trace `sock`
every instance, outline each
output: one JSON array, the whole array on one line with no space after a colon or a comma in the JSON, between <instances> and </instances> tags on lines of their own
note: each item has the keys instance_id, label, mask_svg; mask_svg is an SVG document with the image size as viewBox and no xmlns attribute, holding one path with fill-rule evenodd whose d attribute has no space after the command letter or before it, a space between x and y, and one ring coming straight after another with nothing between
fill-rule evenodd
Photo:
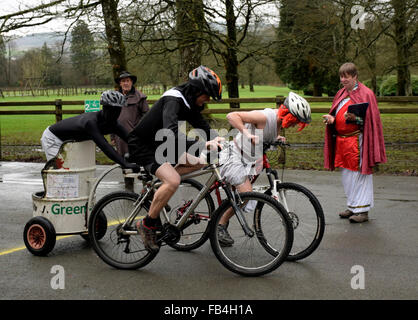
<instances>
[{"instance_id":1,"label":"sock","mask_svg":"<svg viewBox=\"0 0 418 320\"><path fill-rule=\"evenodd\" d=\"M161 221L159 217L154 219L155 218L152 218L147 215L144 219L144 226L145 226L152 229L159 228L157 227L161 226Z\"/></svg>"}]
</instances>

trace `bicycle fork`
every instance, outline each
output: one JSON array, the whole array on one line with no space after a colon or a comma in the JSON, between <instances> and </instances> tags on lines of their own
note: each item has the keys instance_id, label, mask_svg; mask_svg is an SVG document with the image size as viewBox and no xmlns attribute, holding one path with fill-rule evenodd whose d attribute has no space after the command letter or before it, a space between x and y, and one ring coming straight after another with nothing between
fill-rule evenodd
<instances>
[{"instance_id":1,"label":"bicycle fork","mask_svg":"<svg viewBox=\"0 0 418 320\"><path fill-rule=\"evenodd\" d=\"M277 171L269 169L271 170L266 170L266 171L270 186L270 190L273 198L282 204L286 211L289 212L289 211L286 199L285 190L283 189L278 190L278 184L282 183L283 182L279 179L278 178Z\"/></svg>"},{"instance_id":2,"label":"bicycle fork","mask_svg":"<svg viewBox=\"0 0 418 320\"><path fill-rule=\"evenodd\" d=\"M241 200L241 199L238 193L233 193L230 188L226 185L222 186L228 198L228 199L232 199L231 204L239 222L246 236L251 237L255 236L255 232L251 230L245 218L244 214L242 210L237 204L238 203L241 205L245 203ZM238 198L238 201L236 201L236 198Z\"/></svg>"}]
</instances>

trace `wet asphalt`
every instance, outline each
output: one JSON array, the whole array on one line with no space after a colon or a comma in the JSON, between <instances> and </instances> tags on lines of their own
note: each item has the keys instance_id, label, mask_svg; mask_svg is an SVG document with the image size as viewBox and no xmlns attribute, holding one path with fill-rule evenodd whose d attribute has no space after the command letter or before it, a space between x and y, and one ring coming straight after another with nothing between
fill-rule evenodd
<instances>
[{"instance_id":1,"label":"wet asphalt","mask_svg":"<svg viewBox=\"0 0 418 320\"><path fill-rule=\"evenodd\" d=\"M248 278L231 273L219 263L212 252L209 243L192 252L179 252L164 246L157 257L144 268L132 271L124 271L113 269L98 258L89 244L77 235L58 240L52 252L46 257L35 257L25 247L23 241L23 228L32 216L32 193L43 189L40 172L44 164L28 163L0 162L0 299L35 300L39 299L78 300L104 299L145 300L157 299L172 300L232 300L329 299L345 300L350 299L418 299L418 177L374 175L375 206L370 213L370 222L353 225L337 216L337 212L344 210L345 201L339 172L288 170L284 172L284 181L299 183L310 189L318 198L324 210L326 223L325 233L320 246L312 255L298 262L286 262L275 271L262 277ZM61 266L65 273L65 288L54 288L54 266ZM107 167L98 166L98 173ZM362 282L358 278L364 270Z\"/></svg>"}]
</instances>

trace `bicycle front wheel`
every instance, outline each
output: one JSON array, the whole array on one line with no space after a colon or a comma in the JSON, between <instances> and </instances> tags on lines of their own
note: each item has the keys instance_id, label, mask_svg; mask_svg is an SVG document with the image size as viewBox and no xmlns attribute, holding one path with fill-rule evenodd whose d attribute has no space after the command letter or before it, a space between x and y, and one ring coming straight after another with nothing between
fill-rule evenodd
<instances>
[{"instance_id":1,"label":"bicycle front wheel","mask_svg":"<svg viewBox=\"0 0 418 320\"><path fill-rule=\"evenodd\" d=\"M205 243L209 236L209 222L215 207L213 200L209 194L206 194L191 214L181 230L181 237L177 243L168 243L169 246L181 251L189 251L198 248ZM192 204L196 200L201 189L203 189L203 185L194 179L187 179L182 181L176 192L171 198L168 203L170 207L169 217L171 224L175 224Z\"/></svg>"},{"instance_id":2,"label":"bicycle front wheel","mask_svg":"<svg viewBox=\"0 0 418 320\"><path fill-rule=\"evenodd\" d=\"M94 249L97 254L103 261L112 266L119 269L136 269L144 266L150 262L155 257L156 253L151 253L145 248L140 236L135 234L135 223L147 214L149 207L149 202L145 201L141 207L139 208L135 217L127 226L122 226L131 215L140 196L137 194L129 192L113 192L102 198L93 208L89 221L89 234ZM107 228L102 228L103 221L107 221ZM126 234L127 230L131 234ZM100 231L96 229L100 227Z\"/></svg>"},{"instance_id":3,"label":"bicycle front wheel","mask_svg":"<svg viewBox=\"0 0 418 320\"><path fill-rule=\"evenodd\" d=\"M242 208L245 219L253 234L248 235L245 233L235 213L230 219L227 230L233 240L233 244L229 246L224 246L219 240L218 226L221 218L225 213L228 214L233 208L230 200L225 200L215 212L212 219L210 234L210 238L213 251L220 262L230 271L246 276L259 276L273 271L279 267L285 260L291 249L293 240L293 231L290 220L284 207L271 197L261 193L251 192L241 193L240 197L243 202ZM267 242L270 250L266 248Z\"/></svg>"},{"instance_id":4,"label":"bicycle front wheel","mask_svg":"<svg viewBox=\"0 0 418 320\"><path fill-rule=\"evenodd\" d=\"M280 183L277 186L279 200L288 211L289 216L292 222L294 233L294 239L292 248L287 260L294 261L305 258L313 253L319 245L323 237L325 226L325 220L323 210L319 201L311 191L301 185L293 183Z\"/></svg>"}]
</instances>

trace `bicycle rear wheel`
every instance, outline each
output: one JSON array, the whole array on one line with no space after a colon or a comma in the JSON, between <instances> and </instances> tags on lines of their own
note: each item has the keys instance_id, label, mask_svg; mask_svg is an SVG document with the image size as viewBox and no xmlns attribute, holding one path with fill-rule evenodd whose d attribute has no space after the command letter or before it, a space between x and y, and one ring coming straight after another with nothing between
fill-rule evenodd
<instances>
[{"instance_id":1,"label":"bicycle rear wheel","mask_svg":"<svg viewBox=\"0 0 418 320\"><path fill-rule=\"evenodd\" d=\"M123 230L128 231L136 231L135 225L136 221L147 214L149 207L149 202L145 201L139 210L134 220L122 230L122 225L131 214L135 206L134 205L140 196L137 194L129 192L113 192L102 198L94 207L91 214L89 222L89 233L94 250L103 261L112 266L119 269L136 269L144 266L154 259L157 254L150 252L145 248L140 236L135 234L129 235L124 234ZM105 218L107 222L107 227L103 235L103 228L100 230L96 230L100 223Z\"/></svg>"},{"instance_id":2,"label":"bicycle rear wheel","mask_svg":"<svg viewBox=\"0 0 418 320\"><path fill-rule=\"evenodd\" d=\"M292 222L294 233L294 239L292 248L287 259L289 261L295 261L305 258L313 253L317 248L322 240L325 228L325 220L323 210L321 204L311 191L301 185L293 183L281 183L277 185L277 190L279 194L279 201L288 209L288 213ZM280 194L284 194L286 203L286 207L283 203L284 199L280 199Z\"/></svg>"},{"instance_id":3,"label":"bicycle rear wheel","mask_svg":"<svg viewBox=\"0 0 418 320\"><path fill-rule=\"evenodd\" d=\"M255 201L256 205L255 208L248 212L244 212L244 215L250 228L254 233L251 237L245 234L237 217L235 214L230 218L227 230L234 241L233 245L226 247L221 245L219 241L217 227L222 216L229 210L233 210L230 200L225 200L215 212L213 216L211 224L210 237L212 248L219 261L230 271L246 276L259 276L273 271L279 267L285 260L292 247L293 237L293 231L290 220L283 206L271 197L261 193L249 192L240 194L241 199L244 203L243 207L248 211L248 206L244 205L250 201ZM273 250L266 250L266 243L268 243Z\"/></svg>"},{"instance_id":4,"label":"bicycle rear wheel","mask_svg":"<svg viewBox=\"0 0 418 320\"><path fill-rule=\"evenodd\" d=\"M180 240L176 243L168 243L169 246L181 251L189 251L199 247L205 243L209 236L209 221L215 209L213 200L208 193L199 203L182 228ZM170 223L175 224L182 216L189 206L193 204L203 186L202 184L195 180L191 179L187 179L182 181L177 190L168 203L171 209L169 213Z\"/></svg>"}]
</instances>

